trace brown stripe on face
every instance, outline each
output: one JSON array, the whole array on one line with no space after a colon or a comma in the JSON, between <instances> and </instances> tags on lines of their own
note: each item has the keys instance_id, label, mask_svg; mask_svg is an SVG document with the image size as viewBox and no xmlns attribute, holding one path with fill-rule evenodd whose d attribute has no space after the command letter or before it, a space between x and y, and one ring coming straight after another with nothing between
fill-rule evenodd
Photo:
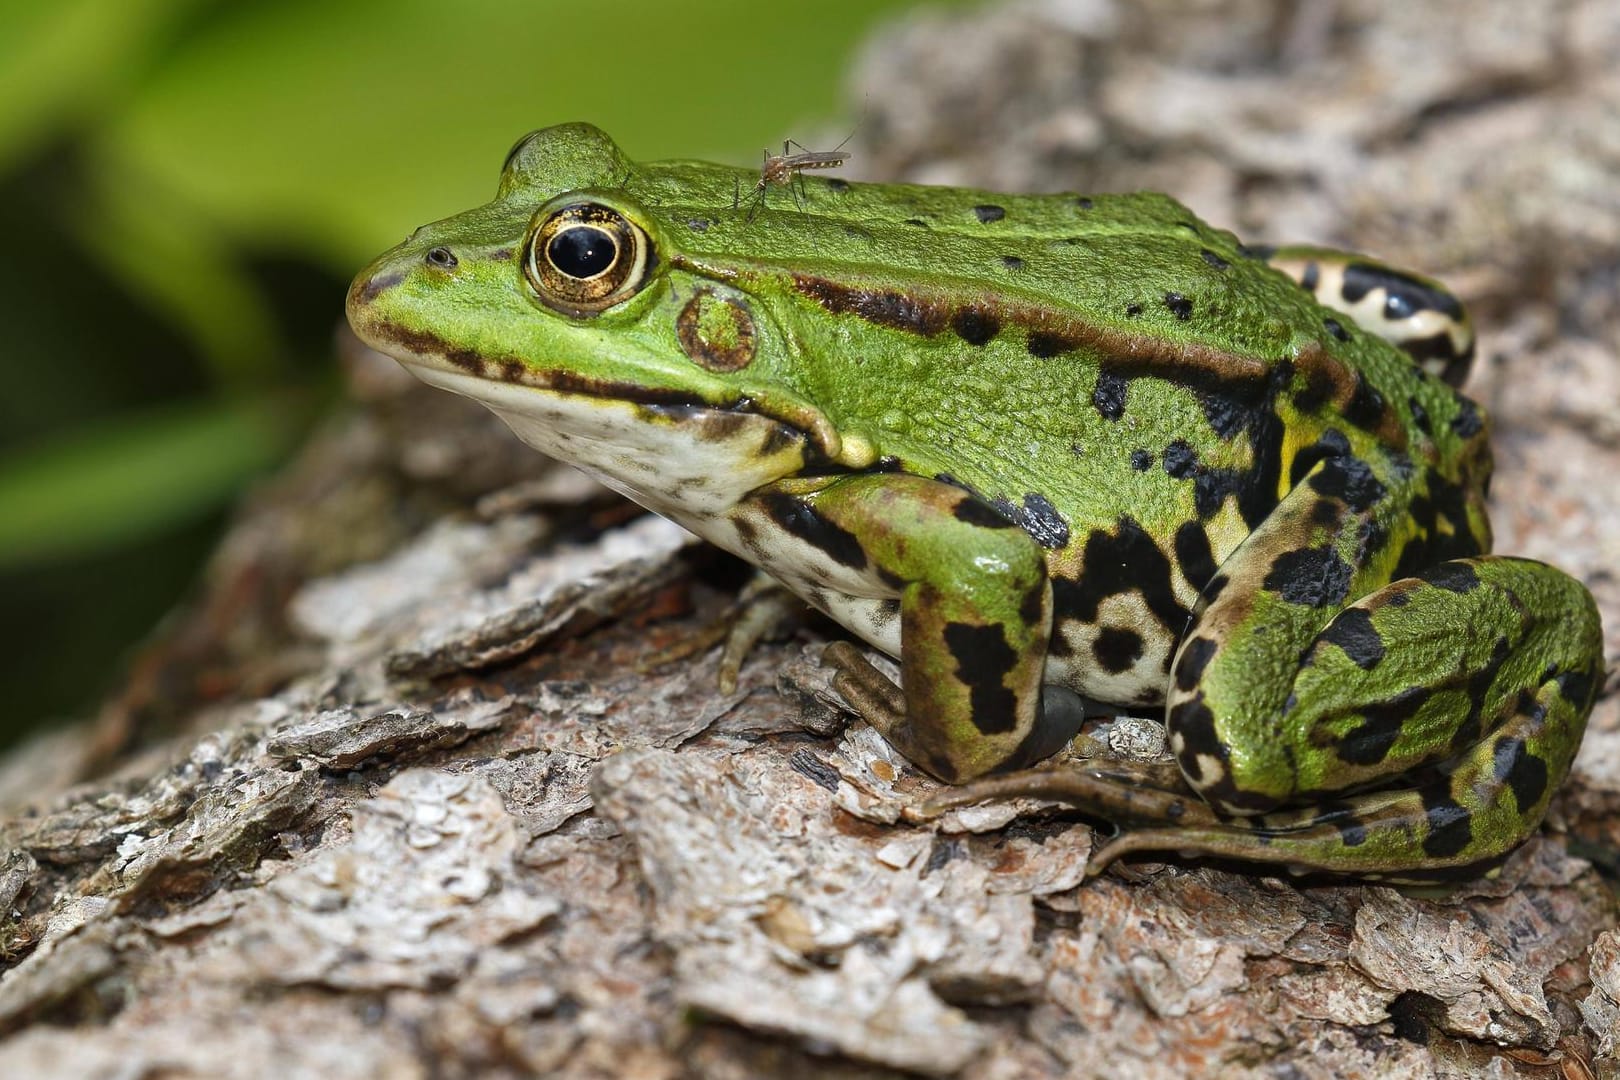
<instances>
[{"instance_id":1,"label":"brown stripe on face","mask_svg":"<svg viewBox=\"0 0 1620 1080\"><path fill-rule=\"evenodd\" d=\"M474 350L450 346L445 340L427 331L413 330L390 323L383 323L372 332L416 355L440 357L451 364L479 377L487 377L486 358Z\"/></svg>"}]
</instances>

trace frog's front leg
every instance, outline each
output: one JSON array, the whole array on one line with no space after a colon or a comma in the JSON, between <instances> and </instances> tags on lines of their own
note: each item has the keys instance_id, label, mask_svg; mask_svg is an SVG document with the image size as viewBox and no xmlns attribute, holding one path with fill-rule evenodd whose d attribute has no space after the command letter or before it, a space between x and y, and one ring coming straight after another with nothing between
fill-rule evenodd
<instances>
[{"instance_id":1,"label":"frog's front leg","mask_svg":"<svg viewBox=\"0 0 1620 1080\"><path fill-rule=\"evenodd\" d=\"M979 499L952 485L909 474L851 475L799 494L790 486L754 497L752 510L797 538L817 545L845 572L857 572L872 584L874 597L897 599L902 687L900 702L879 691L862 695L858 682L843 676L857 707L905 757L942 781L958 782L1030 761L1046 743L1040 736L1041 682L1052 620L1052 592L1041 548L1022 530ZM810 592L809 597L838 615L829 601Z\"/></svg>"}]
</instances>

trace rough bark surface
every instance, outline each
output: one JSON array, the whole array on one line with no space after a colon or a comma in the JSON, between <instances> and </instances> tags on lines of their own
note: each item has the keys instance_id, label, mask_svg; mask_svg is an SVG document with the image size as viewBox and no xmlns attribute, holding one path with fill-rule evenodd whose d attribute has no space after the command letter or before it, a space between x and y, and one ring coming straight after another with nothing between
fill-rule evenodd
<instances>
[{"instance_id":1,"label":"rough bark surface","mask_svg":"<svg viewBox=\"0 0 1620 1080\"><path fill-rule=\"evenodd\" d=\"M977 810L922 828L901 812L934 789L863 726L846 722L811 655L821 631L756 650L734 694L718 692L714 652L657 667L658 653L703 635L735 591L737 567L518 446L490 416L355 350L347 360L358 405L245 509L197 598L140 657L127 690L94 724L44 737L0 764L0 1076L634 1076L1615 1076L1620 1055L1620 946L1611 884L1620 854L1620 700L1610 685L1549 828L1509 861L1501 877L1438 896L1232 873L1220 867L1130 864L1083 883L1092 830L1061 811ZM1354 245L1448 279L1479 313L1485 359L1470 388L1495 413L1499 464L1493 499L1500 550L1551 559L1592 584L1619 654L1620 263L1620 8L1607 0L1329 1L1068 0L921 18L881 35L859 64L852 97L866 106L852 173L1031 190L1163 188L1246 236Z\"/></svg>"}]
</instances>

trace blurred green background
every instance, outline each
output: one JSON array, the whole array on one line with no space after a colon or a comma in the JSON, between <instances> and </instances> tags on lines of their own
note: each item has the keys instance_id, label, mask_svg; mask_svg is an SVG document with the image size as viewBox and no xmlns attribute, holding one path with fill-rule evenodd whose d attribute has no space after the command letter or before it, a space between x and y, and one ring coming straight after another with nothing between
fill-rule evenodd
<instances>
[{"instance_id":1,"label":"blurred green background","mask_svg":"<svg viewBox=\"0 0 1620 1080\"><path fill-rule=\"evenodd\" d=\"M916 0L828 0L770 5L744 0L620 0L613 4L527 0L0 0L0 559L5 635L0 648L0 744L53 717L86 714L118 679L131 647L186 593L238 495L289 455L312 424L339 403L332 341L349 275L416 226L488 199L504 152L522 132L561 120L588 119L606 128L636 158L687 156L754 163L761 147L850 121L840 82L862 37Z\"/></svg>"}]
</instances>

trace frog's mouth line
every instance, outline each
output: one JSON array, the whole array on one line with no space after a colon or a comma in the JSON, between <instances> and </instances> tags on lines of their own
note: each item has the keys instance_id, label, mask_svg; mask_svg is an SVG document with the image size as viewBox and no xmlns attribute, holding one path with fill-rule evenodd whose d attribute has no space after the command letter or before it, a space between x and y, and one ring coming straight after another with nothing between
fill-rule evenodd
<instances>
[{"instance_id":1,"label":"frog's mouth line","mask_svg":"<svg viewBox=\"0 0 1620 1080\"><path fill-rule=\"evenodd\" d=\"M451 348L432 335L386 326L376 336L386 348L382 350L429 383L475 399L488 399L475 391L479 384L526 388L552 394L601 399L645 406L677 421L684 416L757 416L780 425L783 445L799 436L816 457L832 464L850 465L840 460L845 446L828 416L801 403L776 401L764 396L740 394L731 402L711 402L691 393L586 377L563 371L538 371L516 359L490 360L469 350Z\"/></svg>"}]
</instances>

